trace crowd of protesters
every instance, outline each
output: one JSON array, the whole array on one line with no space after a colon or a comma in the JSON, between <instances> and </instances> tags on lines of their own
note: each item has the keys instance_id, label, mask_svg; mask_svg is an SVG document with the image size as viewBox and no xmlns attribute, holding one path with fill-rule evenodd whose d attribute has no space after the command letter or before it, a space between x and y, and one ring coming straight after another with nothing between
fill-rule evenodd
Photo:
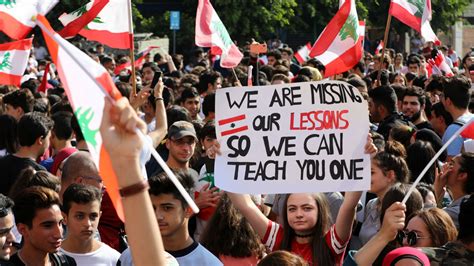
<instances>
[{"instance_id":1,"label":"crowd of protesters","mask_svg":"<svg viewBox=\"0 0 474 266\"><path fill-rule=\"evenodd\" d=\"M427 70L427 61L438 53L431 43L407 56L389 48L383 57L366 52L362 60L349 71L329 78L347 82L358 89L368 104L371 126L365 152L371 154L371 186L369 191L264 195L243 195L218 190L214 182L214 159L219 153L214 120L216 90L225 87L245 87L251 81L254 86L316 81L325 79L325 67L317 59L310 59L301 65L293 58L294 50L278 41L271 41L266 54L259 55L249 52L249 45L242 47L244 58L235 69L224 69L219 66L219 57L197 47L189 57L159 53L147 55L136 73L136 94L132 87L130 68L116 71L116 67L131 61L127 54L107 54L101 44L84 52L106 68L124 98L115 103L106 102L100 131L122 190L125 223L118 217L108 191L90 154L81 127L53 65L49 66L49 58L44 48L36 44L20 87L0 86L0 265L401 265L404 261L415 265L474 265L474 167L474 143L458 136L424 175L421 182L405 204L400 203L413 182L432 158L457 130L473 118L473 101L474 51L460 58L448 47L438 47L445 55L454 74L451 78ZM155 160L141 153L141 142L133 129L139 127L201 209L195 215L183 197ZM152 88L153 76L160 72L163 78ZM38 91L43 78L49 79L45 91ZM49 76L43 77L46 66L52 67Z\"/></svg>"}]
</instances>

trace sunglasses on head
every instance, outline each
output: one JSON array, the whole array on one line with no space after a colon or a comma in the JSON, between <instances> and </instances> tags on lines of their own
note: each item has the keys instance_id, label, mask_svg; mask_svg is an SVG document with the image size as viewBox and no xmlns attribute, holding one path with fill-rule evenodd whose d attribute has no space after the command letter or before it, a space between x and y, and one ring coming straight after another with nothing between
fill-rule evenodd
<instances>
[{"instance_id":1,"label":"sunglasses on head","mask_svg":"<svg viewBox=\"0 0 474 266\"><path fill-rule=\"evenodd\" d=\"M397 238L397 242L401 245L403 245L403 240L406 238L409 246L415 246L417 243L418 239L427 239L431 237L422 237L418 236L417 232L413 231L399 231L396 240Z\"/></svg>"}]
</instances>

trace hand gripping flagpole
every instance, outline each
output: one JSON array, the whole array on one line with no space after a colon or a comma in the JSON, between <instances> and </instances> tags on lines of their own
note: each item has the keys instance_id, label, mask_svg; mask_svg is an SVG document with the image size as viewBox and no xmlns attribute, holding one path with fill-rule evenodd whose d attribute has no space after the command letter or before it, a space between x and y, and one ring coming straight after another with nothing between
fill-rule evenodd
<instances>
[{"instance_id":1,"label":"hand gripping flagpole","mask_svg":"<svg viewBox=\"0 0 474 266\"><path fill-rule=\"evenodd\" d=\"M147 141L145 135L137 127L135 131L145 145L149 145L150 150L152 151L152 155L157 161L164 170L173 183L184 198L194 213L198 213L199 209L191 197L186 191L182 185L174 174L168 166L159 155L156 151L152 144ZM72 53L62 43L58 38L58 35L48 29L40 20L36 20L39 27L50 37L55 40L58 45L73 59L86 74L89 78L95 82L96 86L98 86L106 96L109 99L114 103L121 97L112 97L92 75L87 69L86 67L82 65L80 61L76 59Z\"/></svg>"},{"instance_id":2,"label":"hand gripping flagpole","mask_svg":"<svg viewBox=\"0 0 474 266\"><path fill-rule=\"evenodd\" d=\"M447 148L469 125L474 122L474 118L471 118L468 122L456 131L451 137L441 148L434 156L429 163L428 163L420 174L410 188L408 192L405 196L402 202L404 205L408 199L413 191L417 188L416 187L422 178L428 170L443 152L443 151L447 149Z\"/></svg>"}]
</instances>

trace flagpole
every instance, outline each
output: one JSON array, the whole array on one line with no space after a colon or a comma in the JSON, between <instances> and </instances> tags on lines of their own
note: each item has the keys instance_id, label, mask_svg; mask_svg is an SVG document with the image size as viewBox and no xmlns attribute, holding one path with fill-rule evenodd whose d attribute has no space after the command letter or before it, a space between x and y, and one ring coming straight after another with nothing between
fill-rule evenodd
<instances>
[{"instance_id":1,"label":"flagpole","mask_svg":"<svg viewBox=\"0 0 474 266\"><path fill-rule=\"evenodd\" d=\"M413 191L417 188L416 187L422 178L425 174L438 158L457 137L472 123L474 123L474 118L473 118L465 124L454 133L451 137L440 149L433 157L429 163L428 163L412 185L402 201L404 205L408 199Z\"/></svg>"},{"instance_id":2,"label":"flagpole","mask_svg":"<svg viewBox=\"0 0 474 266\"><path fill-rule=\"evenodd\" d=\"M377 81L379 82L379 86L382 85L380 80L381 78L382 68L384 64L384 61L385 51L387 43L389 32L391 21L392 16L393 15L389 14L387 19L385 31L384 36L384 40L381 57L380 65L380 69L378 70ZM376 83L377 85L377 82Z\"/></svg>"},{"instance_id":3,"label":"flagpole","mask_svg":"<svg viewBox=\"0 0 474 266\"><path fill-rule=\"evenodd\" d=\"M136 85L136 71L135 62L134 43L134 39L133 22L131 0L129 0L128 2L127 0L127 5L129 14L128 18L129 22L130 42L131 47L130 49L131 69L132 88L132 92L134 96L137 94Z\"/></svg>"}]
</instances>

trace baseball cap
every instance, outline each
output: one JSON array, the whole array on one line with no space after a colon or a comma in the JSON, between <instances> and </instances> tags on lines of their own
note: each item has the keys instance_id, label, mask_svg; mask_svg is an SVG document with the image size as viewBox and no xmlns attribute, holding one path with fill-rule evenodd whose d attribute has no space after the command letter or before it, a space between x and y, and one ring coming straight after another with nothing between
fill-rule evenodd
<instances>
[{"instance_id":1,"label":"baseball cap","mask_svg":"<svg viewBox=\"0 0 474 266\"><path fill-rule=\"evenodd\" d=\"M196 141L198 141L194 127L192 123L185 121L177 121L171 125L168 131L168 134L169 138L175 140L180 139L187 136L191 136L195 138Z\"/></svg>"}]
</instances>

